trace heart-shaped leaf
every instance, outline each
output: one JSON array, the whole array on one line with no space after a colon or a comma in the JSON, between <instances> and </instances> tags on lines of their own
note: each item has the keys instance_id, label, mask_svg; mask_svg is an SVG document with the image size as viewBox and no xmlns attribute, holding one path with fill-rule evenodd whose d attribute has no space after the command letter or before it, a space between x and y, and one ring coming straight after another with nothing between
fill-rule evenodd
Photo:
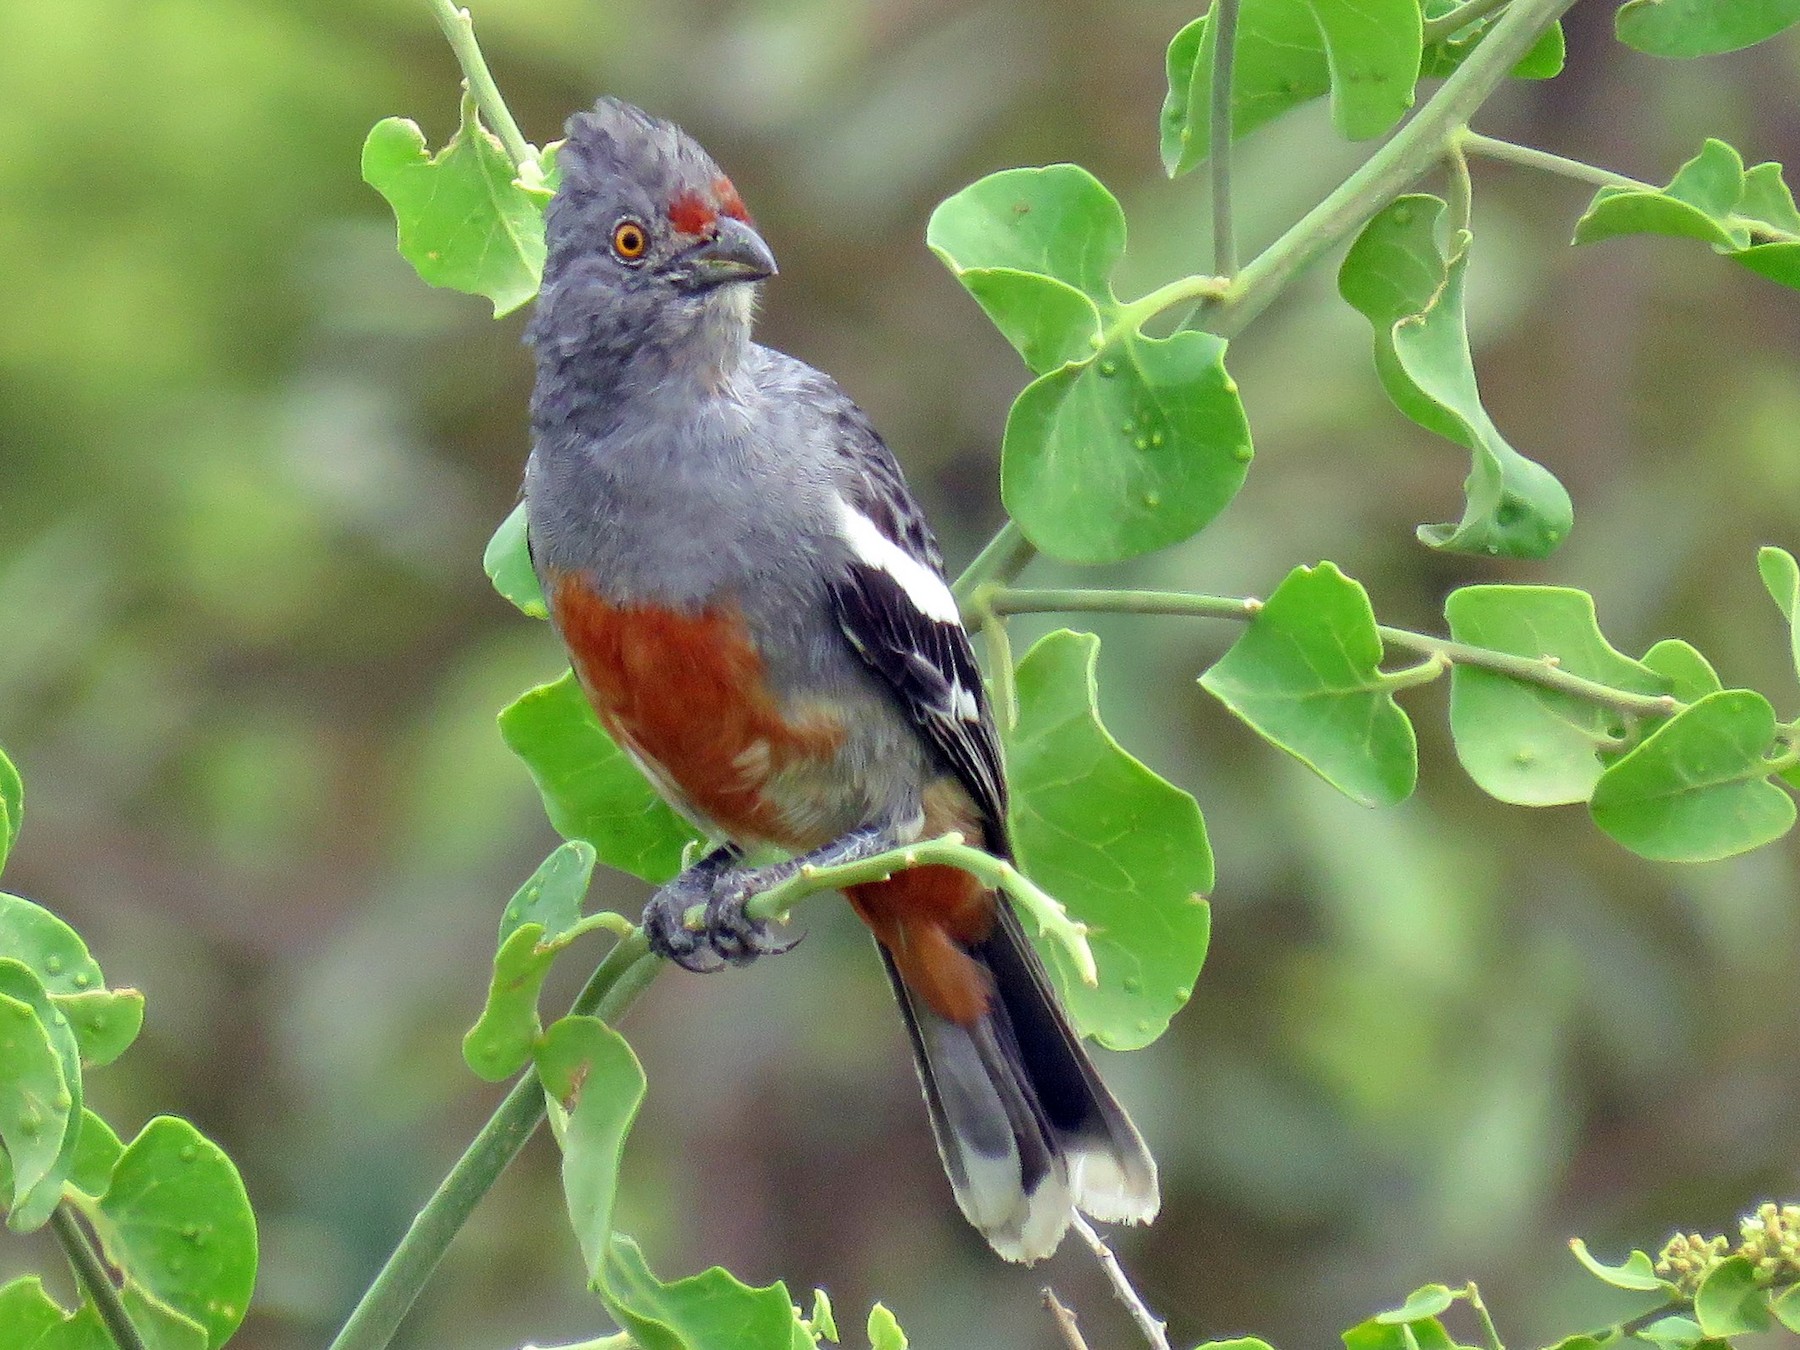
<instances>
[{"instance_id":1,"label":"heart-shaped leaf","mask_svg":"<svg viewBox=\"0 0 1800 1350\"><path fill-rule=\"evenodd\" d=\"M1242 136L1292 108L1330 92L1333 124L1342 135L1353 140L1379 136L1395 125L1412 105L1422 56L1422 17L1417 0L1375 0L1351 6L1326 0L1243 0L1239 10L1232 93L1233 138ZM1171 42L1166 57L1168 89L1161 120L1163 162L1171 177L1187 172L1206 160L1210 147L1214 38L1210 14L1184 27Z\"/></svg>"},{"instance_id":2,"label":"heart-shaped leaf","mask_svg":"<svg viewBox=\"0 0 1800 1350\"><path fill-rule=\"evenodd\" d=\"M1751 850L1784 835L1795 823L1796 808L1789 794L1768 781L1773 768L1768 759L1776 737L1774 711L1762 695L1746 690L1726 690L1704 697L1661 726L1602 773L1594 789L1590 810L1597 825L1621 844L1644 857L1666 861L1711 861Z\"/></svg>"},{"instance_id":3,"label":"heart-shaped leaf","mask_svg":"<svg viewBox=\"0 0 1800 1350\"><path fill-rule=\"evenodd\" d=\"M1033 647L1015 672L1020 715L1008 743L1012 836L1023 870L1089 927L1089 940L1100 975L1097 987L1087 987L1060 944L1038 943L1078 1029L1112 1049L1138 1048L1157 1038L1189 996L1207 947L1210 914L1200 897L1213 883L1212 859L1201 814L1195 800L1132 757L1107 733L1097 714L1095 676L1099 639L1065 630L1050 634Z\"/></svg>"},{"instance_id":4,"label":"heart-shaped leaf","mask_svg":"<svg viewBox=\"0 0 1800 1350\"><path fill-rule=\"evenodd\" d=\"M1615 24L1617 37L1623 43L1651 55L1674 58L1689 58L1733 51L1764 41L1800 20L1800 0L1630 0L1616 13Z\"/></svg>"},{"instance_id":5,"label":"heart-shaped leaf","mask_svg":"<svg viewBox=\"0 0 1800 1350\"><path fill-rule=\"evenodd\" d=\"M1225 341L1209 334L1188 330L1161 340L1133 332L1120 337L1087 363L1060 368L1035 380L1015 401L1005 430L1001 480L1002 500L1028 539L1042 551L1071 561L1094 563L1126 559L1186 539L1209 523L1241 488L1252 453L1249 427L1233 381L1224 368Z\"/></svg>"},{"instance_id":6,"label":"heart-shaped leaf","mask_svg":"<svg viewBox=\"0 0 1800 1350\"><path fill-rule=\"evenodd\" d=\"M388 200L396 219L400 252L425 282L489 298L497 317L521 307L536 295L544 262L543 193L525 187L500 141L482 125L473 99L464 95L459 132L439 153L430 156L423 132L409 119L386 118L369 131L362 153L362 177Z\"/></svg>"},{"instance_id":7,"label":"heart-shaped leaf","mask_svg":"<svg viewBox=\"0 0 1800 1350\"><path fill-rule=\"evenodd\" d=\"M591 1283L601 1279L612 1234L612 1216L623 1144L645 1093L645 1075L634 1053L621 1036L596 1018L569 1016L549 1027L535 1053L538 1073L550 1104L563 1157L562 1173L567 1207Z\"/></svg>"},{"instance_id":8,"label":"heart-shaped leaf","mask_svg":"<svg viewBox=\"0 0 1800 1350\"><path fill-rule=\"evenodd\" d=\"M1588 800L1605 767L1604 753L1619 748L1630 729L1628 720L1599 704L1500 673L1458 663L1452 672L1451 728L1459 760L1477 785L1499 800L1523 805L1542 806ZM1557 587L1477 586L1454 591L1444 606L1452 635L1457 641L1534 660L1551 658L1559 670L1633 693L1664 694L1670 685L1667 677L1615 650L1600 632L1590 594Z\"/></svg>"},{"instance_id":9,"label":"heart-shaped leaf","mask_svg":"<svg viewBox=\"0 0 1800 1350\"><path fill-rule=\"evenodd\" d=\"M565 838L585 840L607 864L656 883L668 880L680 869L684 849L697 833L677 816L600 725L571 671L558 680L531 690L499 714L502 739L524 762L541 791L551 823Z\"/></svg>"},{"instance_id":10,"label":"heart-shaped leaf","mask_svg":"<svg viewBox=\"0 0 1800 1350\"><path fill-rule=\"evenodd\" d=\"M1481 404L1465 323L1463 293L1470 236L1461 231L1447 257L1436 242L1446 204L1432 196L1410 195L1397 199L1370 221L1348 253L1339 273L1339 292L1374 325L1376 370L1391 399L1408 418L1472 451L1471 473L1465 483L1465 512L1459 523L1421 526L1417 534L1430 547L1509 557L1542 558L1559 545L1573 524L1569 495L1549 472L1510 447Z\"/></svg>"},{"instance_id":11,"label":"heart-shaped leaf","mask_svg":"<svg viewBox=\"0 0 1800 1350\"><path fill-rule=\"evenodd\" d=\"M1392 697L1393 680L1379 669L1383 648L1372 609L1363 588L1327 562L1293 570L1255 615L1240 638L1201 678L1201 684L1264 738L1297 758L1347 795L1365 805L1389 805L1404 799L1414 788L1417 770L1416 741L1411 723Z\"/></svg>"}]
</instances>

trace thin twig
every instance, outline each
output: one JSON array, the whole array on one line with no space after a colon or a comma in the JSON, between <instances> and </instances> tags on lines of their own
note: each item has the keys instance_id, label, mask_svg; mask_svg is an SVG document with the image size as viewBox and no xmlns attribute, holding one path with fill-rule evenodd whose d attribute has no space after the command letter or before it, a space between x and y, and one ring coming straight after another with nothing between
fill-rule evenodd
<instances>
[{"instance_id":1,"label":"thin twig","mask_svg":"<svg viewBox=\"0 0 1800 1350\"><path fill-rule=\"evenodd\" d=\"M1471 228L1473 188L1468 162L1462 143L1459 139L1453 139L1446 152L1449 205L1453 227L1459 231L1467 231Z\"/></svg>"},{"instance_id":2,"label":"thin twig","mask_svg":"<svg viewBox=\"0 0 1800 1350\"><path fill-rule=\"evenodd\" d=\"M79 1284L92 1301L101 1320L118 1350L146 1350L146 1345L124 1306L119 1291L104 1261L68 1201L63 1201L52 1211L50 1226L77 1277Z\"/></svg>"},{"instance_id":3,"label":"thin twig","mask_svg":"<svg viewBox=\"0 0 1800 1350\"><path fill-rule=\"evenodd\" d=\"M1595 186L1660 191L1656 186L1606 169L1545 151L1477 133L1465 128L1455 139L1464 152L1545 172Z\"/></svg>"},{"instance_id":4,"label":"thin twig","mask_svg":"<svg viewBox=\"0 0 1800 1350\"><path fill-rule=\"evenodd\" d=\"M1213 58L1210 87L1209 156L1215 275L1230 280L1238 271L1232 198L1233 94L1234 66L1237 39L1239 0L1212 0Z\"/></svg>"},{"instance_id":5,"label":"thin twig","mask_svg":"<svg viewBox=\"0 0 1800 1350\"><path fill-rule=\"evenodd\" d=\"M1166 1325L1152 1313L1136 1290L1111 1249L1082 1215L1076 1214L1071 1225L1087 1244L1097 1259L1113 1288L1115 1294L1124 1305L1148 1343L1156 1350L1171 1350L1166 1331Z\"/></svg>"},{"instance_id":6,"label":"thin twig","mask_svg":"<svg viewBox=\"0 0 1800 1350\"><path fill-rule=\"evenodd\" d=\"M1036 556L1036 551L1015 521L1008 519L957 579L952 589L959 602L965 601L982 585L987 583L1010 584Z\"/></svg>"},{"instance_id":7,"label":"thin twig","mask_svg":"<svg viewBox=\"0 0 1800 1350\"><path fill-rule=\"evenodd\" d=\"M1481 1326L1486 1350L1505 1350L1489 1311L1482 1298L1474 1281L1469 1281L1465 1288L1464 1293Z\"/></svg>"},{"instance_id":8,"label":"thin twig","mask_svg":"<svg viewBox=\"0 0 1800 1350\"><path fill-rule=\"evenodd\" d=\"M1060 1301L1053 1287L1045 1286L1041 1292L1043 1303L1050 1315L1066 1350L1089 1350L1081 1333L1074 1312Z\"/></svg>"},{"instance_id":9,"label":"thin twig","mask_svg":"<svg viewBox=\"0 0 1800 1350\"><path fill-rule=\"evenodd\" d=\"M472 19L468 9L458 7L449 0L426 0L454 53L465 77L466 84L485 120L501 141L516 171L538 163L538 153L523 135L498 89L474 35Z\"/></svg>"},{"instance_id":10,"label":"thin twig","mask_svg":"<svg viewBox=\"0 0 1800 1350\"><path fill-rule=\"evenodd\" d=\"M1552 656L1527 657L1382 624L1377 628L1384 645L1453 664L1484 669L1635 716L1670 717L1689 706L1673 696L1645 694L1619 689L1563 670ZM985 603L997 614L1060 612L1121 612L1215 618L1248 621L1260 611L1262 602L1250 597L1228 597L1176 592L1061 589L999 589L986 594ZM1427 667L1416 668L1422 680Z\"/></svg>"}]
</instances>

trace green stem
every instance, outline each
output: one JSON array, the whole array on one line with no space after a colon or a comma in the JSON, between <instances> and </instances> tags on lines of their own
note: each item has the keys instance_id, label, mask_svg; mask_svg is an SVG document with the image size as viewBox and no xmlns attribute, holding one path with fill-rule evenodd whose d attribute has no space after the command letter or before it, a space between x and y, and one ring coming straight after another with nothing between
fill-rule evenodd
<instances>
[{"instance_id":1,"label":"green stem","mask_svg":"<svg viewBox=\"0 0 1800 1350\"><path fill-rule=\"evenodd\" d=\"M1549 173L1599 187L1613 187L1657 191L1656 187L1625 175L1548 152L1483 135L1464 128L1455 140L1463 152Z\"/></svg>"},{"instance_id":2,"label":"green stem","mask_svg":"<svg viewBox=\"0 0 1800 1350\"><path fill-rule=\"evenodd\" d=\"M535 1073L527 1073L515 1084L417 1216L333 1342L330 1350L382 1350L389 1342L456 1235L480 1201L544 1119L546 1111L543 1093ZM654 977L663 963L650 955L641 930L619 941L603 960L571 1008L570 1012L614 1021Z\"/></svg>"},{"instance_id":3,"label":"green stem","mask_svg":"<svg viewBox=\"0 0 1800 1350\"><path fill-rule=\"evenodd\" d=\"M1461 134L1469 118L1495 90L1541 34L1571 6L1575 0L1514 0L1481 42L1414 117L1333 192L1243 269L1222 301L1200 312L1200 326L1224 337L1234 336L1262 312L1299 272L1366 224L1379 210L1439 161L1448 145Z\"/></svg>"},{"instance_id":4,"label":"green stem","mask_svg":"<svg viewBox=\"0 0 1800 1350\"><path fill-rule=\"evenodd\" d=\"M1451 661L1440 653L1434 653L1415 665L1394 671L1379 672L1380 687L1390 692L1416 687L1435 681L1451 668Z\"/></svg>"},{"instance_id":5,"label":"green stem","mask_svg":"<svg viewBox=\"0 0 1800 1350\"><path fill-rule=\"evenodd\" d=\"M1438 18L1424 21L1422 38L1426 45L1431 45L1453 36L1467 27L1480 21L1507 4L1510 0L1465 0L1465 2Z\"/></svg>"},{"instance_id":6,"label":"green stem","mask_svg":"<svg viewBox=\"0 0 1800 1350\"><path fill-rule=\"evenodd\" d=\"M1238 22L1239 0L1212 0L1214 50L1210 87L1209 156L1215 275L1228 280L1237 274L1237 257L1232 202L1233 84Z\"/></svg>"},{"instance_id":7,"label":"green stem","mask_svg":"<svg viewBox=\"0 0 1800 1350\"><path fill-rule=\"evenodd\" d=\"M70 1205L63 1201L52 1211L50 1226L81 1286L91 1300L117 1350L146 1350L145 1342L130 1318L106 1265Z\"/></svg>"},{"instance_id":8,"label":"green stem","mask_svg":"<svg viewBox=\"0 0 1800 1350\"><path fill-rule=\"evenodd\" d=\"M957 599L965 604L980 586L986 583L1008 584L1017 577L1036 555L1036 550L1013 520L1009 519L956 580L952 588Z\"/></svg>"},{"instance_id":9,"label":"green stem","mask_svg":"<svg viewBox=\"0 0 1800 1350\"><path fill-rule=\"evenodd\" d=\"M1385 646L1412 652L1431 660L1489 670L1634 716L1668 717L1681 711L1688 705L1670 696L1647 695L1619 689L1564 671L1552 657L1526 657L1385 625L1377 628ZM1262 608L1260 600L1173 592L1136 591L1003 589L991 593L985 600L996 614L1063 612L1097 612L1154 614L1248 620ZM1404 670L1395 675L1411 678Z\"/></svg>"},{"instance_id":10,"label":"green stem","mask_svg":"<svg viewBox=\"0 0 1800 1350\"><path fill-rule=\"evenodd\" d=\"M426 0L464 74L467 86L488 125L498 135L517 171L538 163L538 153L523 135L500 93L474 35L471 15L467 9L457 7L448 0Z\"/></svg>"},{"instance_id":11,"label":"green stem","mask_svg":"<svg viewBox=\"0 0 1800 1350\"><path fill-rule=\"evenodd\" d=\"M1465 1287L1464 1293L1481 1326L1486 1350L1504 1350L1503 1344L1487 1307L1481 1297L1476 1284L1471 1280Z\"/></svg>"}]
</instances>

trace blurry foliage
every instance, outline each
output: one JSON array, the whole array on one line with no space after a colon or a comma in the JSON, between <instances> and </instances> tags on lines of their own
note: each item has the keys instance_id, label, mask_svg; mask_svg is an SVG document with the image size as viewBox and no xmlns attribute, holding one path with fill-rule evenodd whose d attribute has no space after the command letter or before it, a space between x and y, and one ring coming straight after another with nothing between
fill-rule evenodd
<instances>
[{"instance_id":1,"label":"blurry foliage","mask_svg":"<svg viewBox=\"0 0 1800 1350\"><path fill-rule=\"evenodd\" d=\"M167 1107L191 1116L241 1163L265 1229L260 1300L237 1344L316 1345L486 1109L457 1063L456 1038L479 1005L494 907L551 842L532 787L495 732L492 709L560 667L547 637L492 598L475 560L512 498L525 446L526 357L480 302L422 289L393 251L393 224L353 171L366 128L393 108L421 109L432 145L454 132L454 64L413 3L257 5L240 0L12 0L0 10L0 261L14 313L0 344L0 735L32 782L34 822L9 863L9 886L58 898L120 977L151 992L157 1014L134 1052L92 1086L122 1127ZM1220 862L1212 958L1190 1006L1157 1049L1107 1066L1164 1163L1166 1218L1128 1244L1143 1289L1184 1338L1249 1324L1278 1344L1319 1343L1366 1310L1370 1291L1466 1270L1523 1340L1602 1317L1560 1239L1581 1230L1605 1248L1797 1189L1800 1059L1787 987L1800 960L1793 845L1679 870L1631 860L1576 812L1501 809L1460 779L1442 719L1420 718L1425 790L1379 815L1346 801L1197 694L1171 698L1236 635L1186 621L1102 620L1107 726L1206 805ZM1679 632L1739 683L1796 704L1788 645L1745 558L1800 536L1800 316L1789 294L1684 242L1646 239L1561 251L1590 193L1497 168L1482 171L1466 300L1489 410L1581 503L1581 525L1549 564L1444 560L1410 538L1454 493L1463 468L1393 414L1368 376L1368 330L1317 270L1232 350L1259 451L1245 490L1201 537L1107 571L1109 583L1269 594L1297 558L1335 557L1390 621L1427 626L1450 585L1475 579L1585 586L1624 651ZM931 206L987 169L1077 158L1116 189L1135 228L1118 280L1125 294L1196 266L1204 183L1163 181L1154 153L1165 44L1191 4L783 0L614 6L487 0L483 43L531 139L551 140L565 111L609 90L685 122L729 165L784 263L765 305L764 339L832 369L894 443L956 557L995 524L994 446L1024 372L921 244ZM882 1296L920 1345L1050 1343L1030 1274L996 1264L948 1205L883 987L858 929L812 905L807 949L751 975L663 983L630 1029L652 1083L627 1169L626 1223L671 1271L721 1260L748 1279L829 1285L848 1308ZM1579 6L1568 19L1570 78L1509 92L1482 126L1664 183L1707 135L1765 153L1800 142L1800 52L1791 36L1745 54L1671 67L1614 44L1607 7ZM548 1147L535 1149L482 1209L402 1344L494 1347L526 1318L545 1341L591 1326ZM1245 242L1268 240L1352 162L1315 103L1244 141L1239 170ZM1047 1270L1104 1340L1107 1302L1076 1257Z\"/></svg>"}]
</instances>

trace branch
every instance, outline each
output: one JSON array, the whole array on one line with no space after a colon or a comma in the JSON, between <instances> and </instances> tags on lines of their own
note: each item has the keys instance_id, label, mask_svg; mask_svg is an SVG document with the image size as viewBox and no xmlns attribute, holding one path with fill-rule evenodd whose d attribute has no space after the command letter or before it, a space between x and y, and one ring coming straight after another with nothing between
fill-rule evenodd
<instances>
[{"instance_id":1,"label":"branch","mask_svg":"<svg viewBox=\"0 0 1800 1350\"><path fill-rule=\"evenodd\" d=\"M1233 132L1233 86L1239 0L1214 0L1212 8L1214 49L1210 88L1209 149L1209 169L1211 184L1215 275L1228 280L1238 273L1232 200L1231 167Z\"/></svg>"},{"instance_id":2,"label":"branch","mask_svg":"<svg viewBox=\"0 0 1800 1350\"><path fill-rule=\"evenodd\" d=\"M1016 522L1008 519L953 584L953 593L960 602L965 602L984 583L1006 584L1014 580L1036 555L1036 549L1025 537Z\"/></svg>"},{"instance_id":3,"label":"branch","mask_svg":"<svg viewBox=\"0 0 1800 1350\"><path fill-rule=\"evenodd\" d=\"M1050 1314L1066 1350L1089 1350L1080 1330L1074 1313L1060 1301L1052 1287L1046 1286L1040 1291L1045 1308Z\"/></svg>"},{"instance_id":4,"label":"branch","mask_svg":"<svg viewBox=\"0 0 1800 1350\"><path fill-rule=\"evenodd\" d=\"M1112 1250L1081 1214L1077 1213L1073 1218L1072 1226L1088 1245L1100 1264L1113 1288L1115 1294L1124 1305L1148 1343L1156 1350L1171 1350L1164 1323L1151 1312L1132 1284Z\"/></svg>"},{"instance_id":5,"label":"branch","mask_svg":"<svg viewBox=\"0 0 1800 1350\"><path fill-rule=\"evenodd\" d=\"M480 1201L542 1122L546 1113L544 1094L535 1072L521 1076L416 1217L332 1344L330 1350L381 1350L391 1339L452 1241ZM571 1007L571 1014L594 1015L612 1023L653 979L664 963L650 956L641 930L615 944Z\"/></svg>"},{"instance_id":6,"label":"branch","mask_svg":"<svg viewBox=\"0 0 1800 1350\"><path fill-rule=\"evenodd\" d=\"M539 164L538 152L524 137L500 93L474 35L471 15L467 9L457 7L448 0L426 0L450 45L464 74L466 85L486 121L498 136L518 172Z\"/></svg>"},{"instance_id":7,"label":"branch","mask_svg":"<svg viewBox=\"0 0 1800 1350\"><path fill-rule=\"evenodd\" d=\"M117 1350L146 1350L146 1345L124 1306L118 1289L102 1258L68 1202L64 1200L52 1211L50 1226L77 1277L80 1286L91 1300Z\"/></svg>"},{"instance_id":8,"label":"branch","mask_svg":"<svg viewBox=\"0 0 1800 1350\"><path fill-rule=\"evenodd\" d=\"M1620 689L1561 670L1554 657L1526 657L1381 624L1377 629L1384 644L1440 662L1485 669L1617 710L1627 715L1665 717L1681 712L1688 705L1669 695L1648 695ZM1172 592L1138 591L1001 589L984 596L984 602L995 614L1096 612L1176 615L1248 621L1260 610L1262 602L1252 597L1239 598ZM1412 672L1395 672L1405 679L1413 678ZM1414 667L1421 676L1427 667Z\"/></svg>"}]
</instances>

